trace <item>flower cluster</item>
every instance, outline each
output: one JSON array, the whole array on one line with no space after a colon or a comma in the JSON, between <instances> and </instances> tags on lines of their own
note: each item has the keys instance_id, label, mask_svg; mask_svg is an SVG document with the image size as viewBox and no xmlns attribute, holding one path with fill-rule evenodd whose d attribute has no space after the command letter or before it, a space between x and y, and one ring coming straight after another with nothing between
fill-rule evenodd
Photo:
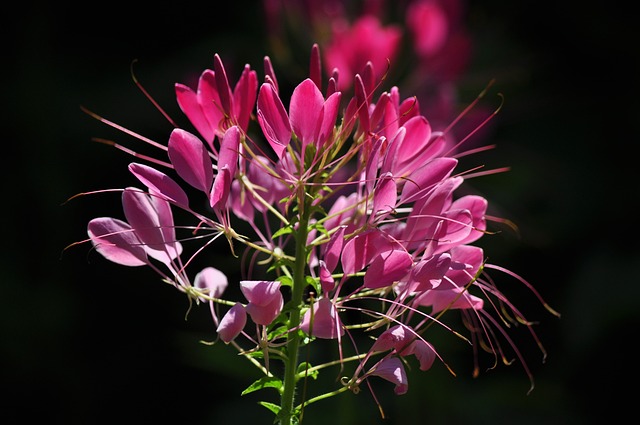
<instances>
[{"instance_id":1,"label":"flower cluster","mask_svg":"<svg viewBox=\"0 0 640 425\"><path fill-rule=\"evenodd\" d=\"M474 41L464 23L466 4L463 0L409 0L400 2L384 0L367 0L346 2L342 0L263 0L269 38L274 51L280 52L276 58L284 68L289 65L288 58L295 56L297 40L319 44L323 51L324 71L329 75L337 68L340 72L339 89L344 92L352 89L354 75L363 71L369 61L374 65L375 79L385 78L420 100L422 110L429 118L431 125L446 126L461 105L458 92L474 52ZM447 142L454 146L456 136L465 136L488 112L477 106L467 114L466 121L449 132Z\"/></svg>"},{"instance_id":2,"label":"flower cluster","mask_svg":"<svg viewBox=\"0 0 640 425\"><path fill-rule=\"evenodd\" d=\"M456 191L472 174L458 169L458 161L448 148L447 132L433 129L415 97L403 97L397 86L381 92L376 65L369 61L362 71L343 77L352 84L348 98L341 89L343 74L336 67L327 80L323 79L320 48L312 46L309 77L300 82L290 95L281 92L270 58L265 56L263 82L248 64L232 87L219 54L214 56L213 67L202 72L197 87L175 84L177 103L195 129L174 128L166 145L157 144L165 157L148 164L133 161L128 168L141 186L121 189L124 218L100 217L88 222L88 239L107 260L126 266L148 266L196 303L209 303L218 339L241 350L264 374L248 390L270 387L280 390L280 404L265 402L282 423L289 424L306 405L347 390L357 391L374 376L390 381L399 395L409 390L405 362L417 361L420 370L429 370L437 359L447 366L427 330L436 325L501 357L501 336L511 342L503 326L511 322L531 325L485 273L491 268L503 271L528 286L527 282L503 268L486 263L483 249L472 244L488 233L487 199L477 195L458 196ZM241 245L245 250L240 264L247 279L234 283L213 265L192 273L192 260L218 238L226 238L234 255ZM341 387L305 400L295 400L297 382L329 365L340 365ZM337 357L326 364L314 365L299 361L300 348L324 341L335 341ZM469 331L469 337L446 324L444 313L459 310ZM195 222L185 225L173 223L176 208L190 214ZM230 284L240 287L241 299L224 298ZM194 252L187 254L185 240L202 241ZM269 363L275 361L283 362L282 376L276 376ZM190 192L199 193L202 199L195 203ZM179 229L190 229L189 235L179 236ZM268 266L263 272L253 266L258 263ZM205 199L206 209L195 208Z\"/></svg>"}]
</instances>

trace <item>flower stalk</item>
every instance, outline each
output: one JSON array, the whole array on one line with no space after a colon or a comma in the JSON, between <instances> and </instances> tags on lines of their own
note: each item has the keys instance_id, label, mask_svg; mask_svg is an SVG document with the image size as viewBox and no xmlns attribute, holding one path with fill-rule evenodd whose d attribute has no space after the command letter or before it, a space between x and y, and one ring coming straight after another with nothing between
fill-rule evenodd
<instances>
[{"instance_id":1,"label":"flower stalk","mask_svg":"<svg viewBox=\"0 0 640 425\"><path fill-rule=\"evenodd\" d=\"M301 338L298 328L301 320L301 310L304 306L303 297L306 284L307 251L306 242L308 236L309 208L300 208L301 216L295 238L296 243L293 282L291 292L291 309L289 315L289 328L294 330L288 334L286 347L287 355L287 360L284 365L284 377L279 419L281 425L289 425L294 423L293 419L296 414L294 409L297 381L298 357ZM305 203L305 198L298 201Z\"/></svg>"}]
</instances>

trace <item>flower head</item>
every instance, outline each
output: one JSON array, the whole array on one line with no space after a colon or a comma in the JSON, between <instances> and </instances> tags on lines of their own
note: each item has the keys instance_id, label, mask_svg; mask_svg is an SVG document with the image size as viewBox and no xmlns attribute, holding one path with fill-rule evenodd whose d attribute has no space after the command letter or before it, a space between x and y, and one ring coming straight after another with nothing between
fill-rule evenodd
<instances>
[{"instance_id":1,"label":"flower head","mask_svg":"<svg viewBox=\"0 0 640 425\"><path fill-rule=\"evenodd\" d=\"M383 63L395 56L399 34L396 28L384 28L370 15L357 22L352 30L336 33L339 41L327 51L331 67L339 67L340 85L330 76L323 95L319 47L313 45L309 76L295 86L286 109L269 59L265 59L265 79L258 89L256 73L247 66L232 91L219 55L214 56L214 69L202 72L197 91L176 84L177 101L196 131L175 127L155 164L167 167L166 173L143 163L130 163L129 170L146 189L120 188L124 219L101 217L89 221L87 233L96 250L108 260L128 267L148 266L196 303L208 302L217 335L225 343L235 347L260 367L270 385L280 386L285 415L294 416L293 400L299 373L317 373L318 369L298 360L299 348L320 339L338 345L339 359L328 364L356 362L350 378L343 378L344 389L356 390L368 378L378 376L394 384L395 394L404 394L409 388L404 362L417 361L421 371L429 370L440 357L428 331L435 325L498 356L502 349L501 335L519 353L503 326L511 322L531 325L487 274L488 269L500 270L530 286L515 274L487 263L483 248L473 245L489 233L488 199L474 194L458 194L470 177L447 148L448 132L434 131L428 116L423 116L414 97L402 100L398 86L375 96ZM211 265L199 270L191 280L193 261L221 235L227 238L233 255L237 245L244 248L239 264L241 279L232 279ZM422 42L429 51L440 43L444 24L434 5L424 3L420 14L429 15L435 26ZM468 338L448 325L446 318L457 311L470 326ZM282 361L286 370L281 381L274 377L269 365L273 358ZM174 209L194 219L186 225L174 223ZM200 192L205 202L190 200L183 185ZM245 299L238 299L226 289L236 286ZM352 81L354 88L343 91Z\"/></svg>"}]
</instances>

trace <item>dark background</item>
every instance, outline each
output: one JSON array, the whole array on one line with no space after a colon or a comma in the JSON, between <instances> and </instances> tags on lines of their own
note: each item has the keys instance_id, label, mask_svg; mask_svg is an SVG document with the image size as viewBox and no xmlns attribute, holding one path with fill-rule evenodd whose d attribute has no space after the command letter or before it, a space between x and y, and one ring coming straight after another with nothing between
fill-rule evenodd
<instances>
[{"instance_id":1,"label":"dark background","mask_svg":"<svg viewBox=\"0 0 640 425\"><path fill-rule=\"evenodd\" d=\"M183 424L269 423L270 413L255 404L259 397L239 394L257 375L230 348L205 346L198 341L214 339L207 308L197 308L184 320L188 302L146 269L125 269L102 260L84 245L62 252L66 246L85 237L86 221L98 215L121 216L118 196L100 195L63 202L75 193L134 184L125 167L132 158L115 149L89 141L94 136L137 143L82 113L81 105L143 135L162 141L172 127L133 84L129 70L133 59L136 77L179 124L186 124L174 101L173 82L191 82L220 53L230 74L248 63L262 76L262 57L269 52L261 10L257 1L227 5L174 3L135 7L135 2L81 3L63 1L47 4L24 2L3 19L3 149L2 202L4 245L1 261L0 306L1 424L38 423L60 424L170 423ZM600 417L613 419L633 415L638 374L634 346L640 323L636 305L640 291L638 281L636 154L638 142L637 33L632 13L618 5L609 10L572 4L551 6L533 2L472 1L467 8L468 27L475 35L475 54L469 71L478 88L463 93L469 103L490 78L497 78L495 89L505 95L505 104L491 127L491 138L499 146L487 157L489 162L513 167L508 174L485 178L477 187L508 217L520 226L520 239L507 234L494 237L487 248L494 263L504 265L530 281L562 318L551 316L528 293L516 298L533 321L549 355L545 364L530 339L522 337L523 351L535 376L536 389L528 396L528 379L518 364L482 373L478 379L469 378L471 351L460 352L460 373L454 378L441 368L409 374L410 393L398 398L383 384L377 393L389 418L382 422L368 393L346 394L308 408L304 423L369 424L373 423L486 424L590 424Z\"/></svg>"}]
</instances>

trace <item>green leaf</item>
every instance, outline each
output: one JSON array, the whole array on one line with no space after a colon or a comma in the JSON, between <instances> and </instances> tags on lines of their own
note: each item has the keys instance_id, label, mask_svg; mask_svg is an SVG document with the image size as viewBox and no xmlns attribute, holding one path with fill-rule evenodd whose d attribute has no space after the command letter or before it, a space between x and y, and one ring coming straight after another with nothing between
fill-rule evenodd
<instances>
[{"instance_id":1,"label":"green leaf","mask_svg":"<svg viewBox=\"0 0 640 425\"><path fill-rule=\"evenodd\" d=\"M241 393L241 395L245 395L252 392L266 388L274 388L280 390L283 384L281 380L275 377L271 376L264 376L250 385L250 386Z\"/></svg>"},{"instance_id":2,"label":"green leaf","mask_svg":"<svg viewBox=\"0 0 640 425\"><path fill-rule=\"evenodd\" d=\"M305 275L306 284L314 288L316 294L319 294L320 292L319 278L315 278L311 276L307 275L306 277Z\"/></svg>"},{"instance_id":3,"label":"green leaf","mask_svg":"<svg viewBox=\"0 0 640 425\"><path fill-rule=\"evenodd\" d=\"M273 403L261 401L257 403L265 407L271 411L273 413L277 415L279 412L281 408L277 405Z\"/></svg>"},{"instance_id":4,"label":"green leaf","mask_svg":"<svg viewBox=\"0 0 640 425\"><path fill-rule=\"evenodd\" d=\"M291 287L293 284L293 280L292 278L288 276L282 275L283 276L279 276L276 280L280 282L281 286L287 286Z\"/></svg>"},{"instance_id":5,"label":"green leaf","mask_svg":"<svg viewBox=\"0 0 640 425\"><path fill-rule=\"evenodd\" d=\"M290 234L293 232L293 227L291 226L284 226L276 231L272 236L272 239L275 239L280 236Z\"/></svg>"},{"instance_id":6,"label":"green leaf","mask_svg":"<svg viewBox=\"0 0 640 425\"><path fill-rule=\"evenodd\" d=\"M297 374L301 377L310 377L315 380L318 376L319 372L317 369L310 372L307 372L308 369L312 367L312 365L306 362L303 362L298 365Z\"/></svg>"}]
</instances>

